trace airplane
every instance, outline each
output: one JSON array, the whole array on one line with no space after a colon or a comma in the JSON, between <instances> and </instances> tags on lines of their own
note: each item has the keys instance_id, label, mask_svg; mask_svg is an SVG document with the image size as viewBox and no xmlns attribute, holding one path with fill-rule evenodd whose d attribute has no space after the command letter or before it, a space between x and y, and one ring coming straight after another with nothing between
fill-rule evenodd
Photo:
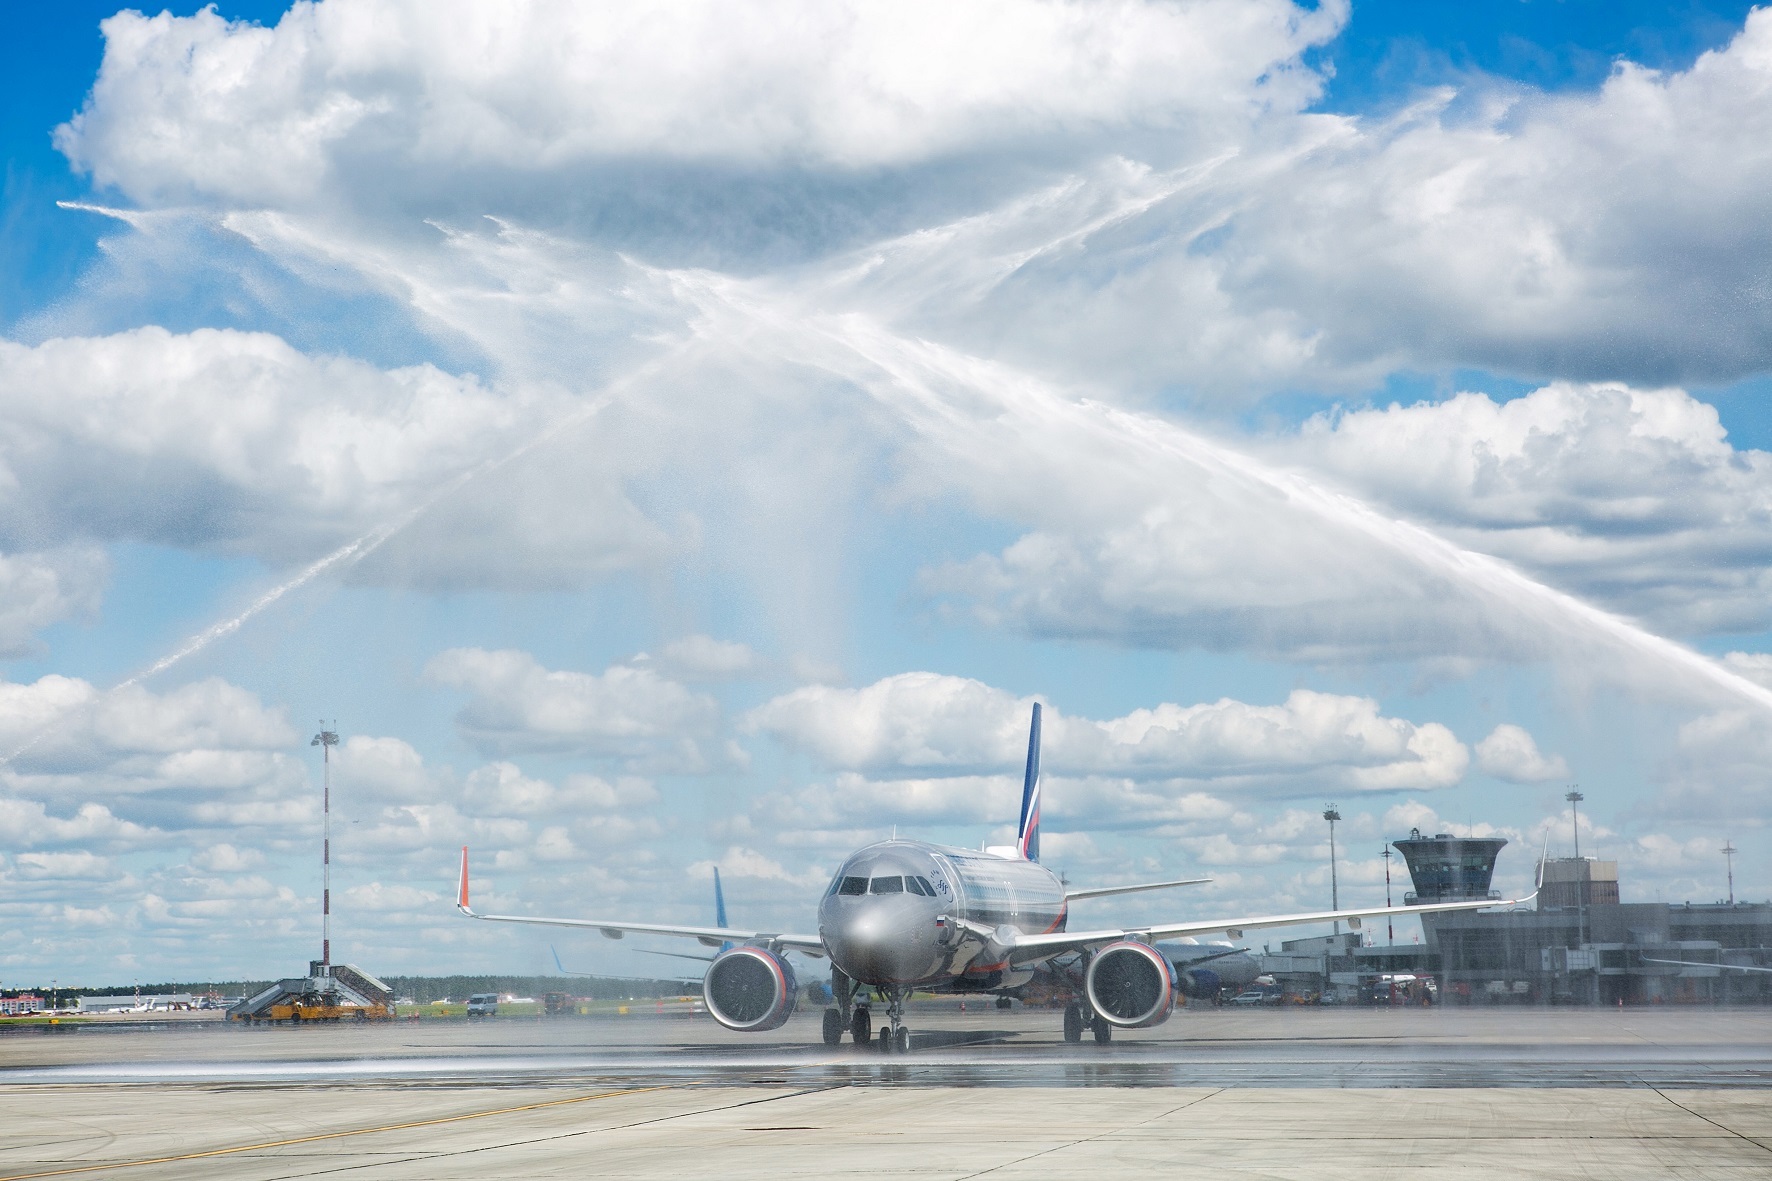
<instances>
[{"instance_id":1,"label":"airplane","mask_svg":"<svg viewBox=\"0 0 1772 1181\"><path fill-rule=\"evenodd\" d=\"M1483 909L1529 902L1533 898L1469 901L1067 929L1073 901L1201 883L1201 879L1073 890L1039 861L1041 705L1033 705L1016 845L969 850L896 837L858 849L843 862L819 903L817 933L604 920L480 914L469 906L468 849L463 847L457 906L460 915L476 920L595 929L615 940L631 933L689 938L720 951L704 975L704 1005L720 1024L739 1033L779 1029L793 1014L799 991L787 951L829 959L832 1002L823 1015L823 1042L835 1047L847 1032L858 1046L875 1045L884 1053L908 1053L912 1045L903 1010L911 992L1013 996L1031 985L1070 996L1063 1015L1063 1038L1076 1044L1088 1030L1099 1045L1109 1043L1115 1030L1149 1028L1167 1021L1186 979L1159 942L1219 933L1239 941L1246 930L1343 921L1356 930L1365 918ZM875 1032L871 998L886 1007L887 1023Z\"/></svg>"}]
</instances>

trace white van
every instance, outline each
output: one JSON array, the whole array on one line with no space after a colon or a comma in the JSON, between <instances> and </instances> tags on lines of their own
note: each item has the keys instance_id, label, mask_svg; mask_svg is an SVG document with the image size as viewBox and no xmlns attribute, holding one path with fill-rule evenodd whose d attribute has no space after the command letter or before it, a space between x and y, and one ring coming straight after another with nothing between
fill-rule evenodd
<instances>
[{"instance_id":1,"label":"white van","mask_svg":"<svg viewBox=\"0 0 1772 1181\"><path fill-rule=\"evenodd\" d=\"M467 1016L472 1019L497 1015L498 993L478 993L470 995L467 1004Z\"/></svg>"}]
</instances>

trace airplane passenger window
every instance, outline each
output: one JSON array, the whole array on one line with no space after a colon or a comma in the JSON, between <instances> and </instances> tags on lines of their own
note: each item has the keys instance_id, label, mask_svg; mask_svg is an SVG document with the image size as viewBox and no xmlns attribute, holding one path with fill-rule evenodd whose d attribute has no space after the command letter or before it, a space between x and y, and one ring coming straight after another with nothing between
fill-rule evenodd
<instances>
[{"instance_id":1,"label":"airplane passenger window","mask_svg":"<svg viewBox=\"0 0 1772 1181\"><path fill-rule=\"evenodd\" d=\"M900 876L890 876L872 878L871 889L872 894L904 893L904 878Z\"/></svg>"},{"instance_id":2,"label":"airplane passenger window","mask_svg":"<svg viewBox=\"0 0 1772 1181\"><path fill-rule=\"evenodd\" d=\"M936 892L928 880L924 877L918 876L913 879L919 889L919 892L928 897L936 897Z\"/></svg>"},{"instance_id":3,"label":"airplane passenger window","mask_svg":"<svg viewBox=\"0 0 1772 1181\"><path fill-rule=\"evenodd\" d=\"M862 877L850 876L843 878L837 891L840 895L861 895L867 893L867 879Z\"/></svg>"}]
</instances>

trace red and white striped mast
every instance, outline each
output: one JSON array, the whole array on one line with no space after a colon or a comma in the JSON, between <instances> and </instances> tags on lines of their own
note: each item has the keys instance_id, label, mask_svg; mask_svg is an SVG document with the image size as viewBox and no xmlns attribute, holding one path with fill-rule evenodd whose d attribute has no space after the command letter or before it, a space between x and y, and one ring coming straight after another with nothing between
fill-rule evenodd
<instances>
[{"instance_id":1,"label":"red and white striped mast","mask_svg":"<svg viewBox=\"0 0 1772 1181\"><path fill-rule=\"evenodd\" d=\"M333 730L325 728L326 724L322 719L322 729L311 741L311 746L320 746L323 751L323 850L322 975L330 978L330 749L339 744L339 735Z\"/></svg>"}]
</instances>

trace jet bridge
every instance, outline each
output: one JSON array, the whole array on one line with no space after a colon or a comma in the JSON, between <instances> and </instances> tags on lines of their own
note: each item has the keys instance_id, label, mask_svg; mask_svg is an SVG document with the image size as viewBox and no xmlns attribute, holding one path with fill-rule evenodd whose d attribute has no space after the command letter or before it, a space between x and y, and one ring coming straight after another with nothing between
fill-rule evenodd
<instances>
[{"instance_id":1,"label":"jet bridge","mask_svg":"<svg viewBox=\"0 0 1772 1181\"><path fill-rule=\"evenodd\" d=\"M249 1025L265 1023L299 1024L312 1021L389 1020L395 1015L393 991L381 981L353 965L325 965L317 961L311 964L309 976L281 980L227 1010L227 1019Z\"/></svg>"}]
</instances>

